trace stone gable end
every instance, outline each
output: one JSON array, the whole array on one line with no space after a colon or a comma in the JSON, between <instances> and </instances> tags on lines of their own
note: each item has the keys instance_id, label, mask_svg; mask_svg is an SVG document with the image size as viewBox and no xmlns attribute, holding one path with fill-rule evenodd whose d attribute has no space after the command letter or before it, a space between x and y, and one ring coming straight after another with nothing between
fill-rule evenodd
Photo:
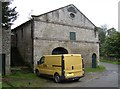
<instances>
[{"instance_id":1,"label":"stone gable end","mask_svg":"<svg viewBox=\"0 0 120 89\"><path fill-rule=\"evenodd\" d=\"M95 26L86 16L73 5L71 5L73 4L66 6L62 8L60 8L56 10L54 10L44 14L36 16L33 16L35 20L39 20L42 21L55 23L60 24L64 24L72 26L81 27L93 29L95 28Z\"/></svg>"}]
</instances>

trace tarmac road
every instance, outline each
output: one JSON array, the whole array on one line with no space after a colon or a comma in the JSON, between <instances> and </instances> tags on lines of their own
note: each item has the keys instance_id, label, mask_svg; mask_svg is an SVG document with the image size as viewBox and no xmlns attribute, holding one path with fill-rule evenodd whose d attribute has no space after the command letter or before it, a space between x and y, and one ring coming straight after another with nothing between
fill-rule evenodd
<instances>
[{"instance_id":1,"label":"tarmac road","mask_svg":"<svg viewBox=\"0 0 120 89\"><path fill-rule=\"evenodd\" d=\"M118 65L111 64L107 63L100 63L106 67L106 70L103 75L95 79L93 79L93 80L83 84L82 87L118 87Z\"/></svg>"},{"instance_id":2,"label":"tarmac road","mask_svg":"<svg viewBox=\"0 0 120 89\"><path fill-rule=\"evenodd\" d=\"M91 73L87 74L84 78L82 78L77 82L68 82L58 83L54 83L54 82L50 80L46 81L49 82L45 84L45 87L118 87L118 65L116 65L108 63L100 63L100 64L105 66L106 67L106 71L99 73L101 72Z\"/></svg>"}]
</instances>

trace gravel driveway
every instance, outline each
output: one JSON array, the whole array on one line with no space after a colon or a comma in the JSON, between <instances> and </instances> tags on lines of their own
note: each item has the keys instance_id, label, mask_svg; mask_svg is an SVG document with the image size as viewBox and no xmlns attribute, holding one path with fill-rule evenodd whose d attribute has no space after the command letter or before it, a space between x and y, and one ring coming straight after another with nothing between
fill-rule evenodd
<instances>
[{"instance_id":1,"label":"gravel driveway","mask_svg":"<svg viewBox=\"0 0 120 89\"><path fill-rule=\"evenodd\" d=\"M105 66L106 68L107 69L103 72L99 72L91 73L86 74L84 78L82 78L77 82L67 82L59 83L55 83L51 80L48 80L46 84L45 83L45 87L118 87L118 65L111 64L107 63L100 63L100 64Z\"/></svg>"}]
</instances>

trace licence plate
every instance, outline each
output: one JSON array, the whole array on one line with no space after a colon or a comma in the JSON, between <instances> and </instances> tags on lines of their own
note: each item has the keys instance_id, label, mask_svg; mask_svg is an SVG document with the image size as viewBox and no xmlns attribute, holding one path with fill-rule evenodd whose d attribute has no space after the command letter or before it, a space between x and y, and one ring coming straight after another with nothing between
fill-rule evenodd
<instances>
[{"instance_id":1,"label":"licence plate","mask_svg":"<svg viewBox=\"0 0 120 89\"><path fill-rule=\"evenodd\" d=\"M71 77L75 75L72 73L71 74L67 74L67 77Z\"/></svg>"}]
</instances>

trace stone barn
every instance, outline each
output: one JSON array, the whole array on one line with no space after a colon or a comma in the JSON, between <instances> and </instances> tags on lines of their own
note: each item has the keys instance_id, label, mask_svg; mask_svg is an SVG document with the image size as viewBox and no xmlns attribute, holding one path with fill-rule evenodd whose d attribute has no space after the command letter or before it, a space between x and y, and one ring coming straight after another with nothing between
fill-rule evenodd
<instances>
[{"instance_id":1,"label":"stone barn","mask_svg":"<svg viewBox=\"0 0 120 89\"><path fill-rule=\"evenodd\" d=\"M24 61L28 63L34 68L38 61L42 55L55 54L68 54L66 53L73 54L82 54L84 61L86 67L94 67L97 65L97 61L99 58L99 45L98 32L95 25L80 11L72 4L69 5L52 11L40 15L34 16L36 15L32 15L32 19L31 19L28 21L13 29L12 28L12 32L14 35L14 46L16 47Z\"/></svg>"}]
</instances>

